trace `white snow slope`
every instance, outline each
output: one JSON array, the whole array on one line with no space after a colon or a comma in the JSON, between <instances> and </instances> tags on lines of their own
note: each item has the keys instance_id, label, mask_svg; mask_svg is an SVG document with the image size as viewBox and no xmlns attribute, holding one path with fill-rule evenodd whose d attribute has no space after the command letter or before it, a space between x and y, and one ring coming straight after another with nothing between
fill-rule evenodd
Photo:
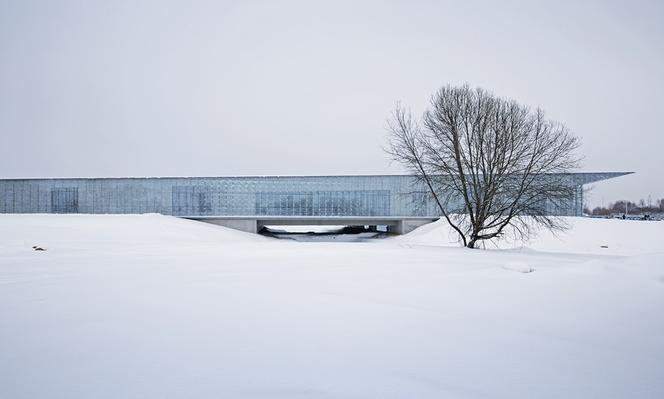
<instances>
[{"instance_id":1,"label":"white snow slope","mask_svg":"<svg viewBox=\"0 0 664 399\"><path fill-rule=\"evenodd\" d=\"M425 226L407 236L359 243L306 243L260 237L201 223L162 216L0 215L0 398L586 398L664 398L664 223L572 219L573 229L559 238L543 235L527 249L471 250L450 246L443 237L449 229L441 223ZM33 251L32 245L44 246L47 251Z\"/></svg>"}]
</instances>

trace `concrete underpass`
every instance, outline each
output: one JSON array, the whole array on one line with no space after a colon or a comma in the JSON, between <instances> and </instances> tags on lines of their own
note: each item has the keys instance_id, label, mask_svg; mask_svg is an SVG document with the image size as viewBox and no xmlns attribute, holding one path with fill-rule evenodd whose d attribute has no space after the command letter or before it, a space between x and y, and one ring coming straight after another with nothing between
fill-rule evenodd
<instances>
[{"instance_id":1,"label":"concrete underpass","mask_svg":"<svg viewBox=\"0 0 664 399\"><path fill-rule=\"evenodd\" d=\"M426 217L404 217L400 218L390 217L331 217L309 216L277 216L271 217L267 216L255 217L235 217L198 216L194 217L187 217L187 219L195 220L214 224L252 233L259 233L263 227L276 225L283 226L335 226L339 225L348 226L387 226L387 232L394 234L405 234L425 224L438 220L438 218Z\"/></svg>"}]
</instances>

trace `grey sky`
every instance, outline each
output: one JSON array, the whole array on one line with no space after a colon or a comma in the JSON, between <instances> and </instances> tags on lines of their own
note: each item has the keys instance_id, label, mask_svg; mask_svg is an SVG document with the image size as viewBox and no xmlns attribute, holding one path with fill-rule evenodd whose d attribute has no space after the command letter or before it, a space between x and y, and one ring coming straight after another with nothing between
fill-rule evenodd
<instances>
[{"instance_id":1,"label":"grey sky","mask_svg":"<svg viewBox=\"0 0 664 399\"><path fill-rule=\"evenodd\" d=\"M591 194L591 204L626 198L664 197L664 137L660 122L664 105L664 1L593 2L442 2L381 2L337 1L324 2L120 1L0 1L0 177L143 176L289 174L365 174L402 172L397 165L390 165L381 148L386 141L385 120L398 100L422 113L430 95L443 84L468 82L530 105L543 107L550 117L564 122L583 139L584 171L634 171L638 174L600 184Z\"/></svg>"}]
</instances>

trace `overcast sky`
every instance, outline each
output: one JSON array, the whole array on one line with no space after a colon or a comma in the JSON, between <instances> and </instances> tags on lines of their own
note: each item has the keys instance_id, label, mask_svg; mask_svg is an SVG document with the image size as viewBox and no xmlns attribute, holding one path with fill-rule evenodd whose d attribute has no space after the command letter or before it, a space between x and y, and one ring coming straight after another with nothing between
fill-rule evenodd
<instances>
[{"instance_id":1,"label":"overcast sky","mask_svg":"<svg viewBox=\"0 0 664 399\"><path fill-rule=\"evenodd\" d=\"M398 166L390 163L381 148L386 144L385 119L399 100L419 114L424 111L431 94L444 84L468 83L546 110L549 117L563 122L583 139L584 171L636 171L634 175L599 184L590 195L591 205L623 198L664 198L664 131L661 124L664 108L664 1L477 2L411 1L252 2L248 1L0 1L0 177L161 176L377 174L402 172Z\"/></svg>"}]
</instances>

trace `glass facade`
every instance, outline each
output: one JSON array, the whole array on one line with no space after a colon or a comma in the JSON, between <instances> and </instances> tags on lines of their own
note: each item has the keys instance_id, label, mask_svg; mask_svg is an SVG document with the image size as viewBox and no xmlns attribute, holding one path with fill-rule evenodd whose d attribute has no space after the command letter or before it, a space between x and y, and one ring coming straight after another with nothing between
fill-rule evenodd
<instances>
[{"instance_id":1,"label":"glass facade","mask_svg":"<svg viewBox=\"0 0 664 399\"><path fill-rule=\"evenodd\" d=\"M51 190L51 195L52 213L78 213L78 187L60 187Z\"/></svg>"},{"instance_id":2,"label":"glass facade","mask_svg":"<svg viewBox=\"0 0 664 399\"><path fill-rule=\"evenodd\" d=\"M0 179L0 213L69 213L116 214L158 213L179 216L322 216L438 217L439 213L427 190L411 176L399 175L377 175L373 176L289 176L265 177L117 178L59 179ZM582 185L622 175L625 173L581 173L569 175L569 184L576 188L577 196L568 205L549 210L553 215L581 215L583 200Z\"/></svg>"}]
</instances>

